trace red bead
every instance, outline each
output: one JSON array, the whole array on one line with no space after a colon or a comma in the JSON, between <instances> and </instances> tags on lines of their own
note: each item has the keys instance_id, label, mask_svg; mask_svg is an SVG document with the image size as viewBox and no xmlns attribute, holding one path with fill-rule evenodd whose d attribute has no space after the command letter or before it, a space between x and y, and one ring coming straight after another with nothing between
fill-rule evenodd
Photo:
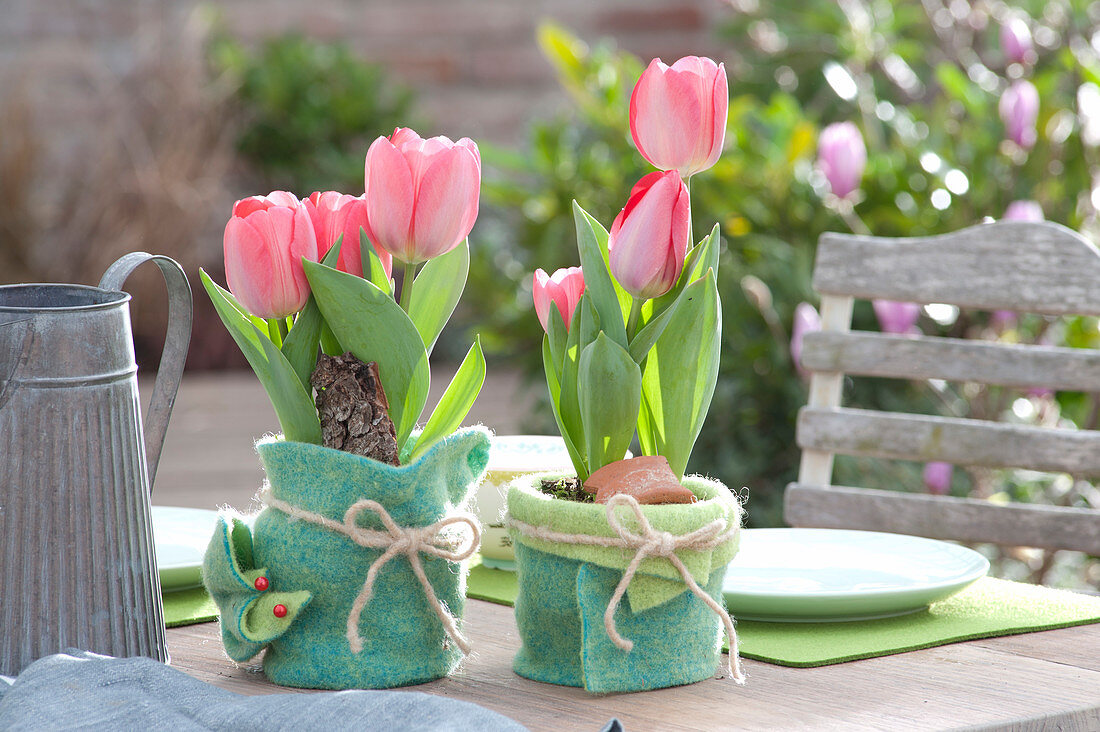
<instances>
[{"instance_id":1,"label":"red bead","mask_svg":"<svg viewBox=\"0 0 1100 732\"><path fill-rule=\"evenodd\" d=\"M287 612L287 608L282 604L278 604L274 606L273 611L274 616L278 618L282 618L286 616Z\"/></svg>"},{"instance_id":2,"label":"red bead","mask_svg":"<svg viewBox=\"0 0 1100 732\"><path fill-rule=\"evenodd\" d=\"M265 577L261 576L256 579L254 583L256 590L261 591L266 591L269 586L269 580Z\"/></svg>"}]
</instances>

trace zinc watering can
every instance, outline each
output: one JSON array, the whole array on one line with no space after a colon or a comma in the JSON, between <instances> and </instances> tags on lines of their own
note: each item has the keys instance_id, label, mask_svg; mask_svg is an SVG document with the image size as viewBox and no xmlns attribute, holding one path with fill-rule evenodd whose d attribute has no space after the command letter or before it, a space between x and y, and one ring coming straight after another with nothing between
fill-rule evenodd
<instances>
[{"instance_id":1,"label":"zinc watering can","mask_svg":"<svg viewBox=\"0 0 1100 732\"><path fill-rule=\"evenodd\" d=\"M167 662L161 594L152 535L150 492L190 340L192 313L191 289L180 265L166 256L128 253L109 267L97 287L68 284L24 284L0 286L0 675L15 675L35 659L72 647L118 657L145 656ZM146 418L142 424L129 310L130 296L120 290L131 271L148 260L158 264L168 287L169 305L167 337Z\"/></svg>"}]
</instances>

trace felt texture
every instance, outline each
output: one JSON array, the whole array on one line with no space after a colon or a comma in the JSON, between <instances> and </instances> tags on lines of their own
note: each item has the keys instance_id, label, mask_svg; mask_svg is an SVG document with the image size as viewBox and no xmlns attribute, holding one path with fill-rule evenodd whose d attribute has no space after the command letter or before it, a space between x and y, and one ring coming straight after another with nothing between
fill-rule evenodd
<instances>
[{"instance_id":1,"label":"felt texture","mask_svg":"<svg viewBox=\"0 0 1100 732\"><path fill-rule=\"evenodd\" d=\"M509 516L524 523L566 533L619 538L607 521L606 506L555 499L538 489L542 480L564 477L560 473L521 477L508 485L507 506ZM725 519L732 527L740 527L743 511L735 496L723 484L696 476L685 477L683 483L700 499L695 503L652 506L641 506L642 512L654 529L678 535L688 534L717 519ZM664 558L651 557L642 561L636 575L627 589L626 597L632 611L640 612L664 603L689 590L675 567ZM545 541L510 530L513 544L521 543L543 552L612 569L624 570L634 557L634 551L616 547L603 547ZM706 586L716 568L722 572L736 554L740 538L739 530L731 541L707 551L677 550L677 555L700 586ZM633 532L639 530L634 516L622 510L618 515L624 526Z\"/></svg>"},{"instance_id":2,"label":"felt texture","mask_svg":"<svg viewBox=\"0 0 1100 732\"><path fill-rule=\"evenodd\" d=\"M309 592L311 599L284 633L265 642L264 671L272 683L307 688L387 688L424 682L450 674L461 660L461 651L451 642L405 556L397 556L377 571L372 598L361 614L358 629L364 645L359 653L351 651L346 633L350 610L365 581L369 567L384 550L361 547L345 535L269 507L257 514L251 533L252 566L268 568L269 591ZM341 523L349 506L365 498L382 504L399 526L424 527L445 518L463 504L483 474L488 460L490 433L482 427L463 429L441 440L414 464L395 466L316 445L270 438L256 444L274 498ZM421 554L422 567L439 600L459 619L464 611L466 572L463 564ZM357 525L368 529L384 530L375 513L360 512ZM217 600L214 584L227 580L224 566L206 585ZM219 603L223 627L235 606ZM230 540L222 550L230 555L243 547Z\"/></svg>"},{"instance_id":3,"label":"felt texture","mask_svg":"<svg viewBox=\"0 0 1100 732\"><path fill-rule=\"evenodd\" d=\"M206 590L202 587L170 592L166 592L162 595L165 626L169 628L213 621L218 618L218 608Z\"/></svg>"},{"instance_id":4,"label":"felt texture","mask_svg":"<svg viewBox=\"0 0 1100 732\"><path fill-rule=\"evenodd\" d=\"M818 623L773 623L743 620L736 623L742 657L788 666L812 667L893 654L969 640L1068 627L1100 621L1100 597L985 577L956 595L934 604L927 610L898 617L861 621ZM476 565L470 572L468 596L505 605L514 605L518 592L516 573Z\"/></svg>"},{"instance_id":5,"label":"felt texture","mask_svg":"<svg viewBox=\"0 0 1100 732\"><path fill-rule=\"evenodd\" d=\"M629 601L620 603L613 616L619 635L634 642L629 653L614 645L605 627L604 614L635 550L618 547L594 547L535 539L513 528L509 530L515 547L518 588L514 610L522 645L512 665L518 675L544 682L582 687L591 692L638 691L691 683L712 677L719 663L722 630L718 616L692 593L666 558L645 559L626 593ZM565 533L617 537L607 520L606 506L553 499L538 489L542 476L512 482L507 499L509 515L515 520ZM722 484L695 477L683 481L700 499L697 503L641 507L654 529L685 535L721 517L737 528L740 524L741 510L735 498ZM721 604L721 589L727 564L735 554L737 542L733 539L710 551L676 551L700 586ZM622 513L619 520L634 532L638 530L636 517Z\"/></svg>"}]
</instances>

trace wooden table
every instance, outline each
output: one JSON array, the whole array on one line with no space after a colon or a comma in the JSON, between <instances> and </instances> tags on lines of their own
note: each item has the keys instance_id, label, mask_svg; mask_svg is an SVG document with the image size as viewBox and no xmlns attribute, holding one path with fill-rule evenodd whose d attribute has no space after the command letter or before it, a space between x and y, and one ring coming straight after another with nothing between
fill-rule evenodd
<instances>
[{"instance_id":1,"label":"wooden table","mask_svg":"<svg viewBox=\"0 0 1100 732\"><path fill-rule=\"evenodd\" d=\"M597 730L612 717L620 718L626 730L829 729L923 729L982 728L1100 730L1100 624L955 644L926 650L811 669L798 669L745 660L748 683L742 688L727 680L709 680L696 684L648 692L597 696L578 689L529 681L511 672L511 659L520 644L511 608L472 599L467 606L466 629L476 651L455 676L408 689L477 703L512 718L533 730ZM168 642L172 665L204 681L245 695L295 691L270 684L257 665L237 666L223 655L217 623L169 629Z\"/></svg>"}]
</instances>

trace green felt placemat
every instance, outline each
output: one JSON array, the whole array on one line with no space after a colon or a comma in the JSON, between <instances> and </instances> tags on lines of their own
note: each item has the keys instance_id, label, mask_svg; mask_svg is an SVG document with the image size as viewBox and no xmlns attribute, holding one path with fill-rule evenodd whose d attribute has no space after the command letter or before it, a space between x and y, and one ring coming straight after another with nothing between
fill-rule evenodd
<instances>
[{"instance_id":1,"label":"green felt placemat","mask_svg":"<svg viewBox=\"0 0 1100 732\"><path fill-rule=\"evenodd\" d=\"M162 594L165 626L169 628L216 620L218 616L217 607L203 587L197 587L180 591L166 592Z\"/></svg>"},{"instance_id":2,"label":"green felt placemat","mask_svg":"<svg viewBox=\"0 0 1100 732\"><path fill-rule=\"evenodd\" d=\"M931 647L966 640L1066 627L1100 621L1100 598L1076 593L986 577L958 594L917 613L887 619L825 623L777 623L742 620L736 623L742 656L781 665L801 667L819 666ZM509 571L476 566L471 569L467 593L469 597L509 605L513 604L516 594L516 575Z\"/></svg>"}]
</instances>

